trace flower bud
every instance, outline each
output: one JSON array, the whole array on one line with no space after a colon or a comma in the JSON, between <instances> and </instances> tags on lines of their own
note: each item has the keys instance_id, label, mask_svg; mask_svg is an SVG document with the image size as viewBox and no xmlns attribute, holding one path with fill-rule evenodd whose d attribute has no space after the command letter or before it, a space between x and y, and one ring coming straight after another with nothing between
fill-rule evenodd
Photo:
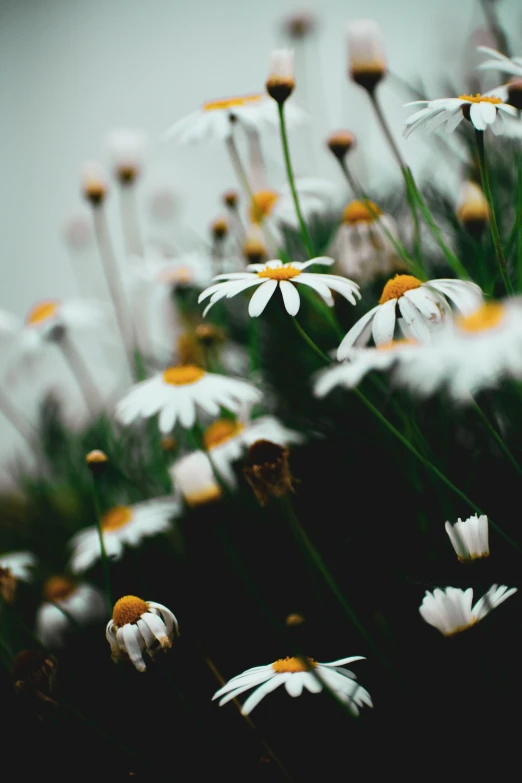
<instances>
[{"instance_id":1,"label":"flower bud","mask_svg":"<svg viewBox=\"0 0 522 783\"><path fill-rule=\"evenodd\" d=\"M272 52L271 69L266 84L266 89L269 95L280 105L284 104L295 88L294 65L294 51L290 49L279 49Z\"/></svg>"},{"instance_id":2,"label":"flower bud","mask_svg":"<svg viewBox=\"0 0 522 783\"><path fill-rule=\"evenodd\" d=\"M338 130L331 133L326 142L329 149L338 160L343 161L346 155L356 144L356 139L354 134L346 130Z\"/></svg>"},{"instance_id":3,"label":"flower bud","mask_svg":"<svg viewBox=\"0 0 522 783\"><path fill-rule=\"evenodd\" d=\"M387 70L386 56L381 31L376 22L370 19L360 19L348 24L347 29L349 60L349 74L352 80L367 90L371 93L386 74Z\"/></svg>"},{"instance_id":4,"label":"flower bud","mask_svg":"<svg viewBox=\"0 0 522 783\"><path fill-rule=\"evenodd\" d=\"M102 450L92 450L86 455L85 459L87 466L93 475L100 475L105 471L108 461L107 455Z\"/></svg>"},{"instance_id":5,"label":"flower bud","mask_svg":"<svg viewBox=\"0 0 522 783\"><path fill-rule=\"evenodd\" d=\"M265 506L270 497L281 498L289 492L293 492L293 478L290 471L288 459L290 451L286 448L267 440L258 440L250 447L247 457L247 464L243 470L245 476L261 506Z\"/></svg>"},{"instance_id":6,"label":"flower bud","mask_svg":"<svg viewBox=\"0 0 522 783\"><path fill-rule=\"evenodd\" d=\"M100 206L104 201L107 191L107 184L100 165L96 162L87 162L83 168L82 175L82 189L84 197L90 202L93 207Z\"/></svg>"},{"instance_id":7,"label":"flower bud","mask_svg":"<svg viewBox=\"0 0 522 783\"><path fill-rule=\"evenodd\" d=\"M214 240L220 241L224 239L228 233L228 226L227 221L223 218L217 218L211 225L211 230Z\"/></svg>"},{"instance_id":8,"label":"flower bud","mask_svg":"<svg viewBox=\"0 0 522 783\"><path fill-rule=\"evenodd\" d=\"M122 185L132 184L140 173L143 163L144 153L147 141L146 136L143 132L137 130L126 128L119 128L110 132L106 138L105 145L113 168L116 176Z\"/></svg>"},{"instance_id":9,"label":"flower bud","mask_svg":"<svg viewBox=\"0 0 522 783\"><path fill-rule=\"evenodd\" d=\"M469 181L462 184L460 198L457 207L457 215L467 232L472 236L478 238L482 234L488 223L490 214L489 205L481 188L474 182Z\"/></svg>"},{"instance_id":10,"label":"flower bud","mask_svg":"<svg viewBox=\"0 0 522 783\"><path fill-rule=\"evenodd\" d=\"M233 190L227 190L223 195L223 202L228 209L234 210L237 208L238 200L238 195L237 191Z\"/></svg>"},{"instance_id":11,"label":"flower bud","mask_svg":"<svg viewBox=\"0 0 522 783\"><path fill-rule=\"evenodd\" d=\"M287 17L283 23L283 28L287 35L292 39L301 40L311 34L316 27L317 22L316 17L309 13L305 12L296 12Z\"/></svg>"}]
</instances>

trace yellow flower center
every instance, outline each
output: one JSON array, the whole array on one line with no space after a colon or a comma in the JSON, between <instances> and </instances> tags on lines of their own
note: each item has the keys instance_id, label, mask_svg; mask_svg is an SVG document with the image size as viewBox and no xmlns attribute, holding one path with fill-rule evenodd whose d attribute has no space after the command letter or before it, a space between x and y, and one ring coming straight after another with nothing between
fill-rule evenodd
<instances>
[{"instance_id":1,"label":"yellow flower center","mask_svg":"<svg viewBox=\"0 0 522 783\"><path fill-rule=\"evenodd\" d=\"M383 304L392 299L398 299L404 295L407 291L419 288L423 283L415 277L410 275L396 275L395 277L387 282L384 288L378 304Z\"/></svg>"},{"instance_id":2,"label":"yellow flower center","mask_svg":"<svg viewBox=\"0 0 522 783\"><path fill-rule=\"evenodd\" d=\"M167 368L163 373L163 379L166 384L177 386L187 385L195 383L201 379L205 375L205 371L199 367L191 364Z\"/></svg>"},{"instance_id":3,"label":"yellow flower center","mask_svg":"<svg viewBox=\"0 0 522 783\"><path fill-rule=\"evenodd\" d=\"M376 346L376 349L382 351L387 351L395 349L397 346L410 344L411 345L417 344L415 340L404 338L406 339L393 340Z\"/></svg>"},{"instance_id":4,"label":"yellow flower center","mask_svg":"<svg viewBox=\"0 0 522 783\"><path fill-rule=\"evenodd\" d=\"M114 606L113 611L113 618L114 624L120 628L127 624L131 624L136 623L141 616L149 611L148 604L139 597L128 595L119 599Z\"/></svg>"},{"instance_id":5,"label":"yellow flower center","mask_svg":"<svg viewBox=\"0 0 522 783\"><path fill-rule=\"evenodd\" d=\"M354 224L360 222L368 223L374 221L378 217L382 215L382 212L378 206L373 202L368 200L364 201L358 200L354 200L344 208L342 220L344 224Z\"/></svg>"},{"instance_id":6,"label":"yellow flower center","mask_svg":"<svg viewBox=\"0 0 522 783\"><path fill-rule=\"evenodd\" d=\"M278 673L289 673L304 672L309 670L309 668L315 668L319 664L313 659L307 657L308 665L307 667L301 658L294 657L287 657L283 659L279 659L272 664L272 669Z\"/></svg>"},{"instance_id":7,"label":"yellow flower center","mask_svg":"<svg viewBox=\"0 0 522 783\"><path fill-rule=\"evenodd\" d=\"M206 111L223 110L232 109L236 107L242 107L250 104L259 102L264 96L261 94L250 94L252 95L239 96L226 99L211 101L203 104L203 110Z\"/></svg>"},{"instance_id":8,"label":"yellow flower center","mask_svg":"<svg viewBox=\"0 0 522 783\"><path fill-rule=\"evenodd\" d=\"M500 98L492 96L482 96L479 92L474 95L470 95L464 94L458 96L458 100L463 100L472 103L478 103L485 102L493 104L499 104L503 102Z\"/></svg>"},{"instance_id":9,"label":"yellow flower center","mask_svg":"<svg viewBox=\"0 0 522 783\"><path fill-rule=\"evenodd\" d=\"M289 280L301 274L301 270L297 269L289 263L280 267L272 268L268 267L257 273L259 278L266 278L281 281Z\"/></svg>"},{"instance_id":10,"label":"yellow flower center","mask_svg":"<svg viewBox=\"0 0 522 783\"><path fill-rule=\"evenodd\" d=\"M101 520L101 527L105 532L119 529L127 524L132 518L132 511L130 507L126 506L116 506L105 513Z\"/></svg>"},{"instance_id":11,"label":"yellow flower center","mask_svg":"<svg viewBox=\"0 0 522 783\"><path fill-rule=\"evenodd\" d=\"M229 419L219 419L207 428L202 436L206 450L210 450L226 442L240 433L244 430L244 426L240 422Z\"/></svg>"},{"instance_id":12,"label":"yellow flower center","mask_svg":"<svg viewBox=\"0 0 522 783\"><path fill-rule=\"evenodd\" d=\"M71 595L76 590L76 584L70 579L64 576L55 576L50 578L45 582L43 590L45 598L49 601L53 602L62 601Z\"/></svg>"},{"instance_id":13,"label":"yellow flower center","mask_svg":"<svg viewBox=\"0 0 522 783\"><path fill-rule=\"evenodd\" d=\"M473 314L466 316L460 316L455 319L456 323L460 329L466 332L477 332L486 331L499 325L505 314L505 308L501 303L495 302L483 303Z\"/></svg>"},{"instance_id":14,"label":"yellow flower center","mask_svg":"<svg viewBox=\"0 0 522 783\"><path fill-rule=\"evenodd\" d=\"M26 324L31 325L40 323L54 316L58 306L58 302L49 301L45 301L32 308L26 319Z\"/></svg>"},{"instance_id":15,"label":"yellow flower center","mask_svg":"<svg viewBox=\"0 0 522 783\"><path fill-rule=\"evenodd\" d=\"M261 190L252 195L251 203L249 213L250 221L256 224L260 223L270 215L279 198L279 194L275 191L271 190Z\"/></svg>"}]
</instances>

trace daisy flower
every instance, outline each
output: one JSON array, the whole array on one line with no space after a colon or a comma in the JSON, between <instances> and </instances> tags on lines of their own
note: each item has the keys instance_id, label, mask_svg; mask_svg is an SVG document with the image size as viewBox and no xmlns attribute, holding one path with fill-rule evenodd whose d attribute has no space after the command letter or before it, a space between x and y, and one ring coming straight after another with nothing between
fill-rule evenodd
<instances>
[{"instance_id":1,"label":"daisy flower","mask_svg":"<svg viewBox=\"0 0 522 783\"><path fill-rule=\"evenodd\" d=\"M356 682L356 677L351 671L341 668L346 664L359 660L365 660L360 656L353 656L326 663L319 663L308 657L307 664L300 658L288 657L267 665L254 667L233 678L214 694L213 700L220 698L219 705L221 706L253 687L259 686L246 700L242 708L242 715L248 715L266 695L283 685L290 696L297 697L306 689L311 693L320 693L323 689L323 684L335 693L338 698L346 704L356 716L359 712L359 708L364 705L373 706L369 693Z\"/></svg>"},{"instance_id":2,"label":"daisy flower","mask_svg":"<svg viewBox=\"0 0 522 783\"><path fill-rule=\"evenodd\" d=\"M367 344L371 336L377 345L393 341L397 321L406 337L426 341L431 340L431 332L442 324L451 314L451 309L447 299L451 300L461 312L467 314L477 309L482 301L482 292L479 286L471 282L454 279L439 279L423 282L411 275L397 275L386 283L378 305L365 314L349 331L338 348L337 357L340 361L346 358L354 345L363 346Z\"/></svg>"},{"instance_id":3,"label":"daisy flower","mask_svg":"<svg viewBox=\"0 0 522 783\"><path fill-rule=\"evenodd\" d=\"M254 226L266 224L269 231L279 237L282 224L298 230L299 222L291 190L289 185L285 184L278 190L264 189L253 192L248 216L250 221ZM296 188L301 209L305 221L309 222L313 215L320 215L335 208L338 200L339 194L337 186L327 180L311 177L303 177L296 180Z\"/></svg>"},{"instance_id":4,"label":"daisy flower","mask_svg":"<svg viewBox=\"0 0 522 783\"><path fill-rule=\"evenodd\" d=\"M37 558L33 553L24 551L13 552L0 555L0 567L10 572L15 579L27 583L33 581L33 570L37 563Z\"/></svg>"},{"instance_id":5,"label":"daisy flower","mask_svg":"<svg viewBox=\"0 0 522 783\"><path fill-rule=\"evenodd\" d=\"M347 37L349 62L348 69L352 80L369 91L373 91L377 85L387 73L387 59L381 30L375 21L371 19L359 19L347 24Z\"/></svg>"},{"instance_id":6,"label":"daisy flower","mask_svg":"<svg viewBox=\"0 0 522 783\"><path fill-rule=\"evenodd\" d=\"M203 441L215 469L226 484L233 488L237 483L232 464L242 458L250 446L257 441L264 440L283 446L293 443L300 443L304 439L300 434L285 427L273 416L263 416L249 422L245 421L229 419L219 419L208 427L203 434Z\"/></svg>"},{"instance_id":7,"label":"daisy flower","mask_svg":"<svg viewBox=\"0 0 522 783\"><path fill-rule=\"evenodd\" d=\"M110 162L115 174L122 184L128 184L134 181L141 171L148 141L145 133L139 130L128 128L115 128L106 136L105 146Z\"/></svg>"},{"instance_id":8,"label":"daisy flower","mask_svg":"<svg viewBox=\"0 0 522 783\"><path fill-rule=\"evenodd\" d=\"M509 58L501 53L487 46L478 46L476 50L488 55L492 58L485 61L477 66L477 70L495 70L504 72L513 76L522 77L522 57L517 57Z\"/></svg>"},{"instance_id":9,"label":"daisy flower","mask_svg":"<svg viewBox=\"0 0 522 783\"><path fill-rule=\"evenodd\" d=\"M454 401L471 404L474 395L483 389L495 388L504 378L522 379L522 298L513 298L502 302L487 302L470 315L458 317L428 346L411 362L401 363L397 370L397 381L421 396L428 396L445 387Z\"/></svg>"},{"instance_id":10,"label":"daisy flower","mask_svg":"<svg viewBox=\"0 0 522 783\"><path fill-rule=\"evenodd\" d=\"M403 134L406 138L415 130L424 125L424 131L433 131L444 125L447 132L453 132L464 118L468 119L473 125L476 130L483 131L490 127L493 132L498 135L503 133L505 119L517 118L518 112L516 108L503 102L502 98L489 94L482 95L478 93L474 95L463 94L457 98L446 98L431 100L413 101L404 106L425 106L421 110L417 111L406 120Z\"/></svg>"},{"instance_id":11,"label":"daisy flower","mask_svg":"<svg viewBox=\"0 0 522 783\"><path fill-rule=\"evenodd\" d=\"M179 459L170 467L169 472L177 498L183 498L189 507L195 507L214 502L222 497L222 490L215 478L212 464L207 454L202 451L196 451Z\"/></svg>"},{"instance_id":12,"label":"daisy flower","mask_svg":"<svg viewBox=\"0 0 522 783\"><path fill-rule=\"evenodd\" d=\"M253 286L260 286L250 300L248 312L252 318L261 315L276 289L279 287L286 310L290 315L295 316L300 309L300 296L294 284L300 283L308 286L317 292L329 305L333 305L332 290L338 292L354 305L356 304L355 296L360 298L359 286L349 279L335 275L303 272L313 264L329 266L335 262L331 257L317 257L304 262L292 262L284 264L281 260L273 260L263 263L248 265L246 272L219 274L214 279L219 281L202 292L198 299L199 303L210 296L210 301L204 312L204 316L213 305L224 297L230 298Z\"/></svg>"},{"instance_id":13,"label":"daisy flower","mask_svg":"<svg viewBox=\"0 0 522 783\"><path fill-rule=\"evenodd\" d=\"M36 615L36 635L44 647L58 647L63 645L67 632L74 630L75 624L82 625L106 618L106 603L102 592L97 588L86 583L77 583L64 576L53 576L46 581L44 587L44 595L45 601L39 608Z\"/></svg>"},{"instance_id":14,"label":"daisy flower","mask_svg":"<svg viewBox=\"0 0 522 783\"><path fill-rule=\"evenodd\" d=\"M106 638L110 645L112 659L116 662L121 659L130 660L138 671L145 672L146 666L143 656L145 651L152 659L159 650L167 651L172 645L174 637L179 637L179 627L175 615L164 605L150 601L145 601L136 596L128 595L119 599L114 606L113 617L109 622L106 629Z\"/></svg>"},{"instance_id":15,"label":"daisy flower","mask_svg":"<svg viewBox=\"0 0 522 783\"><path fill-rule=\"evenodd\" d=\"M465 591L451 587L443 589L437 588L431 593L427 590L419 610L420 614L425 621L436 628L445 636L452 636L469 628L485 618L489 613L517 591L517 588L509 588L503 585L499 587L495 584L488 591L476 604L472 607L473 589L469 588Z\"/></svg>"},{"instance_id":16,"label":"daisy flower","mask_svg":"<svg viewBox=\"0 0 522 783\"><path fill-rule=\"evenodd\" d=\"M463 521L459 518L453 526L448 520L445 524L445 529L460 562L488 557L490 553L488 537L488 519L486 515L479 516L475 515Z\"/></svg>"},{"instance_id":17,"label":"daisy flower","mask_svg":"<svg viewBox=\"0 0 522 783\"><path fill-rule=\"evenodd\" d=\"M375 203L355 200L347 205L343 212L341 225L335 235L329 250L343 273L363 285L382 275L387 275L397 268L399 259L391 241L387 236L386 231L398 239L397 225L390 215L384 214Z\"/></svg>"},{"instance_id":18,"label":"daisy flower","mask_svg":"<svg viewBox=\"0 0 522 783\"><path fill-rule=\"evenodd\" d=\"M172 138L180 144L214 141L224 141L231 136L235 124L250 129L262 132L268 129L279 129L279 120L277 106L266 93L255 93L246 95L219 99L204 103L201 108L175 123L164 135L165 140ZM300 108L291 103L286 106L286 118L290 128L301 124L307 116Z\"/></svg>"},{"instance_id":19,"label":"daisy flower","mask_svg":"<svg viewBox=\"0 0 522 783\"><path fill-rule=\"evenodd\" d=\"M128 394L121 400L116 409L116 417L123 425L129 425L139 417L148 418L159 413L159 430L165 434L170 432L178 421L183 428L190 429L196 421L197 415L200 410L212 417L219 415L221 406L232 412L237 412L244 406L252 405L261 399L261 393L245 381L213 373L209 373L194 365L183 365L167 368L164 372L150 379L133 386Z\"/></svg>"},{"instance_id":20,"label":"daisy flower","mask_svg":"<svg viewBox=\"0 0 522 783\"><path fill-rule=\"evenodd\" d=\"M390 369L398 362L405 352L416 354L420 347L415 341L407 340L398 340L382 344L376 347L353 347L346 356L345 361L338 365L325 369L318 374L314 383L314 396L321 398L327 395L334 387L339 386L348 389L356 387L368 373L375 370L380 371L386 371Z\"/></svg>"},{"instance_id":21,"label":"daisy flower","mask_svg":"<svg viewBox=\"0 0 522 783\"><path fill-rule=\"evenodd\" d=\"M171 498L148 501L130 506L116 506L105 512L100 520L108 559L118 560L122 557L125 546L138 547L144 538L166 532L170 527L171 519L180 514L180 506ZM79 531L70 541L70 545L73 550L71 565L73 573L83 572L92 566L101 556L98 528L94 526Z\"/></svg>"}]
</instances>

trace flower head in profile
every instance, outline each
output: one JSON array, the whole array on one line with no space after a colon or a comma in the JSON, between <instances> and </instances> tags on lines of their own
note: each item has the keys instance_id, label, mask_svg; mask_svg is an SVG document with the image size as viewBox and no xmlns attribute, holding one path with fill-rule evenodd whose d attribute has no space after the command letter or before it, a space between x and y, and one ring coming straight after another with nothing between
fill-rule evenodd
<instances>
[{"instance_id":1,"label":"flower head in profile","mask_svg":"<svg viewBox=\"0 0 522 783\"><path fill-rule=\"evenodd\" d=\"M31 582L33 579L33 570L37 564L37 558L33 553L26 551L17 551L5 553L0 555L0 567L6 570L9 570L15 579L24 582Z\"/></svg>"},{"instance_id":2,"label":"flower head in profile","mask_svg":"<svg viewBox=\"0 0 522 783\"><path fill-rule=\"evenodd\" d=\"M420 614L425 621L436 628L445 636L449 637L468 629L486 617L491 611L517 592L517 588L500 587L495 584L488 591L473 607L473 588L463 590L451 587L443 589L437 588L431 593L427 590L419 610Z\"/></svg>"},{"instance_id":3,"label":"flower head in profile","mask_svg":"<svg viewBox=\"0 0 522 783\"><path fill-rule=\"evenodd\" d=\"M176 497L184 500L188 506L193 508L220 500L222 496L222 490L215 478L212 464L206 452L199 450L191 453L174 462L169 471Z\"/></svg>"},{"instance_id":4,"label":"flower head in profile","mask_svg":"<svg viewBox=\"0 0 522 783\"><path fill-rule=\"evenodd\" d=\"M450 279L438 279L424 282L411 275L397 275L386 283L378 305L365 314L349 331L338 348L337 357L340 361L345 359L354 345L363 346L367 344L372 336L376 345L386 344L393 340L397 322L405 337L423 341L430 341L433 331L442 325L451 315L451 309L447 299L451 300L462 313L470 313L478 308L482 300L482 292L479 286L472 282Z\"/></svg>"},{"instance_id":5,"label":"flower head in profile","mask_svg":"<svg viewBox=\"0 0 522 783\"><path fill-rule=\"evenodd\" d=\"M283 264L279 259L257 264L250 264L245 272L219 274L214 278L217 282L201 293L198 302L211 298L204 312L204 316L213 305L224 297L230 298L254 286L258 287L250 300L248 311L251 318L261 315L275 291L279 288L286 311L292 316L296 315L300 307L300 298L295 284L303 284L315 290L329 305L333 305L332 291L337 291L352 304L356 304L356 297L360 298L359 288L357 284L346 278L335 275L304 272L310 266L316 264L327 266L333 265L333 258L320 257L304 262L291 262Z\"/></svg>"},{"instance_id":6,"label":"flower head in profile","mask_svg":"<svg viewBox=\"0 0 522 783\"><path fill-rule=\"evenodd\" d=\"M373 706L369 693L357 683L355 675L349 670L342 668L345 664L365 659L360 656L353 656L326 663L319 663L310 658L304 659L293 657L284 658L267 665L254 667L233 678L214 694L213 700L220 698L219 705L222 706L253 687L257 688L245 701L242 708L242 714L247 715L255 708L266 695L283 685L290 696L297 697L305 690L315 694L323 691L323 685L333 692L356 716L363 705Z\"/></svg>"},{"instance_id":7,"label":"flower head in profile","mask_svg":"<svg viewBox=\"0 0 522 783\"><path fill-rule=\"evenodd\" d=\"M517 109L513 106L503 102L502 98L494 95L477 93L476 95L463 94L456 98L445 98L410 102L405 106L424 106L407 119L403 133L406 138L414 131L422 127L427 133L444 126L448 134L456 129L463 119L469 120L476 130L483 131L489 127L495 134L499 135L503 133L505 124L517 119Z\"/></svg>"},{"instance_id":8,"label":"flower head in profile","mask_svg":"<svg viewBox=\"0 0 522 783\"><path fill-rule=\"evenodd\" d=\"M371 92L384 77L387 72L387 59L381 30L376 22L371 19L358 19L348 24L347 29L349 74L353 81Z\"/></svg>"},{"instance_id":9,"label":"flower head in profile","mask_svg":"<svg viewBox=\"0 0 522 783\"><path fill-rule=\"evenodd\" d=\"M292 49L279 49L272 52L271 65L270 71L265 85L267 92L278 104L282 105L286 101L293 91L295 87L295 75L294 52Z\"/></svg>"},{"instance_id":10,"label":"flower head in profile","mask_svg":"<svg viewBox=\"0 0 522 783\"><path fill-rule=\"evenodd\" d=\"M107 609L104 596L98 588L86 583L78 583L64 575L57 575L46 580L43 590L44 600L37 611L36 618L36 635L44 646L52 648L62 646L67 633L73 631L77 625L83 625L107 618Z\"/></svg>"},{"instance_id":11,"label":"flower head in profile","mask_svg":"<svg viewBox=\"0 0 522 783\"><path fill-rule=\"evenodd\" d=\"M343 273L363 285L382 275L388 275L398 268L398 257L388 233L397 238L398 233L396 223L390 215L384 214L377 205L369 201L354 200L347 205L343 212L341 224L332 241L329 250Z\"/></svg>"},{"instance_id":12,"label":"flower head in profile","mask_svg":"<svg viewBox=\"0 0 522 783\"><path fill-rule=\"evenodd\" d=\"M474 182L467 181L462 184L459 201L457 207L457 215L459 219L468 233L473 236L478 237L482 234L489 221L490 215L490 208L481 187Z\"/></svg>"},{"instance_id":13,"label":"flower head in profile","mask_svg":"<svg viewBox=\"0 0 522 783\"><path fill-rule=\"evenodd\" d=\"M173 613L164 605L150 601L145 601L136 596L128 595L119 599L114 606L113 615L106 628L106 638L110 645L112 658L116 663L119 659L130 660L138 671L146 672L146 664L143 657L145 652L152 658L161 650L166 651L172 647L173 639L179 637L179 628L177 620Z\"/></svg>"},{"instance_id":14,"label":"flower head in profile","mask_svg":"<svg viewBox=\"0 0 522 783\"><path fill-rule=\"evenodd\" d=\"M411 362L401 363L397 368L396 381L420 396L428 396L444 389L456 403L472 404L474 395L484 389L496 388L504 379L522 380L522 298L514 297L508 300L486 302L470 314L457 317Z\"/></svg>"},{"instance_id":15,"label":"flower head in profile","mask_svg":"<svg viewBox=\"0 0 522 783\"><path fill-rule=\"evenodd\" d=\"M159 430L166 435L173 429L177 422L185 429L193 428L199 412L215 417L219 415L221 406L232 412L237 412L244 406L250 406L259 401L261 397L260 391L245 381L214 373L209 373L196 365L182 365L167 368L163 373L133 386L130 391L118 404L116 410L116 417L123 425L129 425L138 418L148 418L159 413Z\"/></svg>"},{"instance_id":16,"label":"flower head in profile","mask_svg":"<svg viewBox=\"0 0 522 783\"><path fill-rule=\"evenodd\" d=\"M143 539L165 532L170 528L171 520L180 514L181 509L178 503L171 498L148 501L130 506L115 506L103 514L100 521L106 553L109 559L117 560L122 557L125 546L136 547L140 545ZM101 558L101 553L98 529L94 526L82 530L75 534L69 543L73 551L71 561L71 568L74 574L85 571Z\"/></svg>"},{"instance_id":17,"label":"flower head in profile","mask_svg":"<svg viewBox=\"0 0 522 783\"><path fill-rule=\"evenodd\" d=\"M479 516L475 515L463 521L459 518L453 526L448 520L445 524L445 529L460 562L488 557L490 552L489 548L488 523L488 519L486 515Z\"/></svg>"},{"instance_id":18,"label":"flower head in profile","mask_svg":"<svg viewBox=\"0 0 522 783\"><path fill-rule=\"evenodd\" d=\"M106 136L105 145L111 164L116 176L122 185L131 184L139 175L142 168L147 142L147 135L142 131L130 128L115 128Z\"/></svg>"}]
</instances>

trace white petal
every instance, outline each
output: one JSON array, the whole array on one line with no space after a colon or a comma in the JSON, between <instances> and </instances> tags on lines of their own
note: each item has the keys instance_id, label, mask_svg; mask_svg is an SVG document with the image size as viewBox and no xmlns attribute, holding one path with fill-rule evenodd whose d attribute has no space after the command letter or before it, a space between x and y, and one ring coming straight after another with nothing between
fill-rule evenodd
<instances>
[{"instance_id":1,"label":"white petal","mask_svg":"<svg viewBox=\"0 0 522 783\"><path fill-rule=\"evenodd\" d=\"M286 690L290 696L295 697L301 695L304 685L304 679L303 675L307 672L294 672L289 679L286 681L285 686Z\"/></svg>"},{"instance_id":2,"label":"white petal","mask_svg":"<svg viewBox=\"0 0 522 783\"><path fill-rule=\"evenodd\" d=\"M337 359L340 361L344 360L348 355L350 350L358 339L362 334L366 326L370 323L381 306L382 305L377 305L357 321L344 338L338 348L337 353Z\"/></svg>"},{"instance_id":3,"label":"white petal","mask_svg":"<svg viewBox=\"0 0 522 783\"><path fill-rule=\"evenodd\" d=\"M280 674L256 689L245 702L242 708L242 715L248 715L266 695L274 690L279 686L285 683L288 678L292 676L291 674L288 673L284 674Z\"/></svg>"},{"instance_id":4,"label":"white petal","mask_svg":"<svg viewBox=\"0 0 522 783\"><path fill-rule=\"evenodd\" d=\"M400 311L410 331L414 338L420 341L429 342L431 338L430 331L418 309L408 300L403 296L400 297L398 302Z\"/></svg>"},{"instance_id":5,"label":"white petal","mask_svg":"<svg viewBox=\"0 0 522 783\"><path fill-rule=\"evenodd\" d=\"M277 280L268 279L261 284L250 300L248 311L251 317L257 317L261 315L271 297L276 289L278 284Z\"/></svg>"},{"instance_id":6,"label":"white petal","mask_svg":"<svg viewBox=\"0 0 522 783\"><path fill-rule=\"evenodd\" d=\"M475 103L471 105L470 112L470 118L475 128L482 131L488 126L483 116L481 108L481 104Z\"/></svg>"},{"instance_id":7,"label":"white petal","mask_svg":"<svg viewBox=\"0 0 522 783\"><path fill-rule=\"evenodd\" d=\"M125 648L132 662L138 671L143 672L147 669L143 659L137 637L137 629L134 625L127 624L121 629L125 645Z\"/></svg>"},{"instance_id":8,"label":"white petal","mask_svg":"<svg viewBox=\"0 0 522 783\"><path fill-rule=\"evenodd\" d=\"M373 320L372 331L374 342L378 345L384 344L393 340L396 322L396 313L397 299L392 299L381 305Z\"/></svg>"},{"instance_id":9,"label":"white petal","mask_svg":"<svg viewBox=\"0 0 522 783\"><path fill-rule=\"evenodd\" d=\"M300 306L300 298L296 287L290 281L281 281L279 285L282 295L285 307L287 311L291 316L295 316L299 310Z\"/></svg>"}]
</instances>

